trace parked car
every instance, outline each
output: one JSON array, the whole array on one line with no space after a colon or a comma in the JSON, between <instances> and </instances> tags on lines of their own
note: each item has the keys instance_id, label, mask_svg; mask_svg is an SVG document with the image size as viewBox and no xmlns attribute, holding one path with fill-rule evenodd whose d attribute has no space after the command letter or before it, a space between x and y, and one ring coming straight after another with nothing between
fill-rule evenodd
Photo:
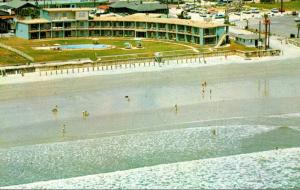
<instances>
[{"instance_id":1,"label":"parked car","mask_svg":"<svg viewBox=\"0 0 300 190\"><path fill-rule=\"evenodd\" d=\"M255 8L251 8L250 11L252 14L256 14L260 13L259 9Z\"/></svg>"},{"instance_id":2,"label":"parked car","mask_svg":"<svg viewBox=\"0 0 300 190\"><path fill-rule=\"evenodd\" d=\"M214 18L215 19L224 19L225 17L225 15L221 13L219 13L215 15Z\"/></svg>"},{"instance_id":3,"label":"parked car","mask_svg":"<svg viewBox=\"0 0 300 190\"><path fill-rule=\"evenodd\" d=\"M272 11L270 12L274 13L278 13L280 11L276 8L274 8L270 10Z\"/></svg>"},{"instance_id":4,"label":"parked car","mask_svg":"<svg viewBox=\"0 0 300 190\"><path fill-rule=\"evenodd\" d=\"M205 12L200 12L199 15L201 17L207 17L207 13Z\"/></svg>"},{"instance_id":5,"label":"parked car","mask_svg":"<svg viewBox=\"0 0 300 190\"><path fill-rule=\"evenodd\" d=\"M242 12L244 14L251 14L251 12L247 10Z\"/></svg>"},{"instance_id":6,"label":"parked car","mask_svg":"<svg viewBox=\"0 0 300 190\"><path fill-rule=\"evenodd\" d=\"M300 22L300 13L297 15L299 16L295 18L294 21L296 22Z\"/></svg>"}]
</instances>

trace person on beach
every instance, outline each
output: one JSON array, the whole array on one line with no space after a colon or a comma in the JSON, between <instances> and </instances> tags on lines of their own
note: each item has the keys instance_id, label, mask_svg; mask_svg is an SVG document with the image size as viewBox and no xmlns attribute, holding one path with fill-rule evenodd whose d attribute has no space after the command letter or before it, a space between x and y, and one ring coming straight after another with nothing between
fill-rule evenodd
<instances>
[{"instance_id":1,"label":"person on beach","mask_svg":"<svg viewBox=\"0 0 300 190\"><path fill-rule=\"evenodd\" d=\"M84 119L89 116L89 113L87 111L83 111L82 114Z\"/></svg>"},{"instance_id":2,"label":"person on beach","mask_svg":"<svg viewBox=\"0 0 300 190\"><path fill-rule=\"evenodd\" d=\"M130 100L129 96L125 96L125 100L126 98L129 103Z\"/></svg>"},{"instance_id":3,"label":"person on beach","mask_svg":"<svg viewBox=\"0 0 300 190\"><path fill-rule=\"evenodd\" d=\"M53 113L57 113L58 111L58 106L56 104L55 106L52 110Z\"/></svg>"},{"instance_id":4,"label":"person on beach","mask_svg":"<svg viewBox=\"0 0 300 190\"><path fill-rule=\"evenodd\" d=\"M210 91L210 100L212 96L212 90L210 89L209 93Z\"/></svg>"},{"instance_id":5,"label":"person on beach","mask_svg":"<svg viewBox=\"0 0 300 190\"><path fill-rule=\"evenodd\" d=\"M64 137L66 132L66 126L67 125L63 124L62 129L62 137Z\"/></svg>"},{"instance_id":6,"label":"person on beach","mask_svg":"<svg viewBox=\"0 0 300 190\"><path fill-rule=\"evenodd\" d=\"M178 105L176 103L174 107L175 108L175 112L178 113Z\"/></svg>"}]
</instances>

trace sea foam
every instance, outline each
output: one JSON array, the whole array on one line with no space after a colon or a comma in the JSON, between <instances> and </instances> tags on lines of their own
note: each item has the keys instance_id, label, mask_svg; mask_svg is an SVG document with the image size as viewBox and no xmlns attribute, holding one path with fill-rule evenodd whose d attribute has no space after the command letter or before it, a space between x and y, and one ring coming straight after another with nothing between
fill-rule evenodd
<instances>
[{"instance_id":1,"label":"sea foam","mask_svg":"<svg viewBox=\"0 0 300 190\"><path fill-rule=\"evenodd\" d=\"M215 158L198 160L153 166L101 174L78 177L66 179L56 180L26 184L15 186L3 187L9 189L41 189L77 189L98 188L96 189L121 188L139 189L148 188L154 189L169 188L174 189L179 188L184 189L195 188L215 189L224 188L228 189L259 188L300 188L300 148L289 148L255 153L245 154Z\"/></svg>"}]
</instances>

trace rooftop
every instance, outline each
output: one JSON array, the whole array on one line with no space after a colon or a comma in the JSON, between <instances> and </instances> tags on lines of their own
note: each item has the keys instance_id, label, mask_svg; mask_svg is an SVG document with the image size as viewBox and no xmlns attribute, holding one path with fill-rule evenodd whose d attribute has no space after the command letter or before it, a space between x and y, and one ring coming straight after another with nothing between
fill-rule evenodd
<instances>
[{"instance_id":1,"label":"rooftop","mask_svg":"<svg viewBox=\"0 0 300 190\"><path fill-rule=\"evenodd\" d=\"M233 34L234 37L236 37L248 40L255 39L259 39L259 36L255 34Z\"/></svg>"},{"instance_id":2,"label":"rooftop","mask_svg":"<svg viewBox=\"0 0 300 190\"><path fill-rule=\"evenodd\" d=\"M148 14L150 15L144 14L142 14L138 13L140 14L135 14L127 16L116 16L112 15L108 16L94 17L93 21L118 21L139 22L158 23L175 24L182 25L186 25L203 28L208 28L212 27L225 26L224 24L215 23L213 22L199 21L183 19L171 18L157 18L161 14ZM20 20L17 22L28 24L44 23L48 23L51 22L45 19L40 18L38 19L24 20Z\"/></svg>"},{"instance_id":3,"label":"rooftop","mask_svg":"<svg viewBox=\"0 0 300 190\"><path fill-rule=\"evenodd\" d=\"M71 12L86 11L90 11L94 9L92 8L44 8L46 9L42 9L48 12Z\"/></svg>"},{"instance_id":4,"label":"rooftop","mask_svg":"<svg viewBox=\"0 0 300 190\"><path fill-rule=\"evenodd\" d=\"M213 22L199 21L183 19L171 18L157 18L149 16L148 16L145 14L135 14L133 15L127 16L121 17L123 16L118 16L94 17L94 20L99 21L119 21L138 22L147 22L152 23L150 22L157 23L176 24L182 25L186 25L203 28L215 27L222 26L226 26L223 24L215 23Z\"/></svg>"},{"instance_id":5,"label":"rooftop","mask_svg":"<svg viewBox=\"0 0 300 190\"><path fill-rule=\"evenodd\" d=\"M19 23L32 24L45 23L49 23L51 22L45 19L39 18L37 19L23 20L18 20Z\"/></svg>"},{"instance_id":6,"label":"rooftop","mask_svg":"<svg viewBox=\"0 0 300 190\"><path fill-rule=\"evenodd\" d=\"M118 2L111 4L110 7L115 8L126 8L131 9L137 11L143 12L144 11L152 11L160 9L167 9L167 5L166 4L162 4L158 2L144 2L142 3L138 1L128 1L130 2L124 1L118 1Z\"/></svg>"},{"instance_id":7,"label":"rooftop","mask_svg":"<svg viewBox=\"0 0 300 190\"><path fill-rule=\"evenodd\" d=\"M26 5L35 6L34 4L24 1L18 0L13 0L9 2L5 5L8 7L14 8L16 9L22 7Z\"/></svg>"}]
</instances>

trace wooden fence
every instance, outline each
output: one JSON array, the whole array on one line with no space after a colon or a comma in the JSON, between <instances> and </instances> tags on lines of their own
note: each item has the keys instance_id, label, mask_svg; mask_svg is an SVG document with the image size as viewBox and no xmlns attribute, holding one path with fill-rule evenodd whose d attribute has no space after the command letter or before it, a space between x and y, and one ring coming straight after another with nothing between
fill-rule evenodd
<instances>
[{"instance_id":1,"label":"wooden fence","mask_svg":"<svg viewBox=\"0 0 300 190\"><path fill-rule=\"evenodd\" d=\"M224 51L217 51L196 53L196 52L191 53L179 54L175 56L162 56L159 60L154 57L146 57L134 58L97 61L91 62L93 61L76 62L71 64L67 62L58 64L36 64L17 66L4 67L0 68L0 75L4 76L8 74L21 74L35 72L45 72L46 75L51 74L56 74L63 73L65 69L67 73L84 72L104 70L112 70L120 68L131 68L151 66L160 66L166 64L174 63L178 64L197 63L206 63L206 58L213 57L225 57L229 56L236 55L247 58L255 57L272 56L276 56L280 55L281 50L269 50L249 51L228 50Z\"/></svg>"}]
</instances>

